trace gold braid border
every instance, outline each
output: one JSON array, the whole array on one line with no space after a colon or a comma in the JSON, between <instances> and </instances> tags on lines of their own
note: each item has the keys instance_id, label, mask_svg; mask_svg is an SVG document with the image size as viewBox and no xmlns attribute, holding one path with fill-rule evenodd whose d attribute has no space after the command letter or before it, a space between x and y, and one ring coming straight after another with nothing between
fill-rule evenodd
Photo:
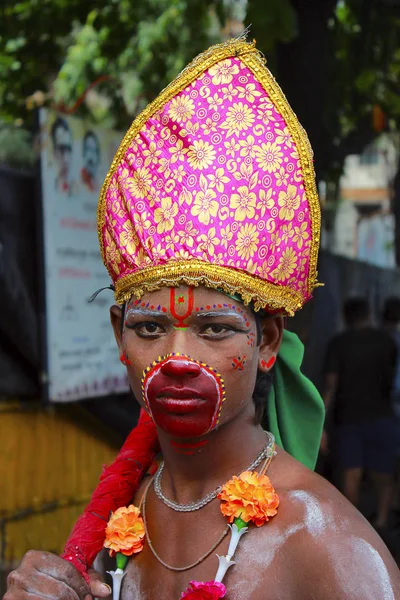
<instances>
[{"instance_id":1,"label":"gold braid border","mask_svg":"<svg viewBox=\"0 0 400 600\"><path fill-rule=\"evenodd\" d=\"M238 57L253 73L258 82L262 85L273 103L286 122L297 149L303 174L305 190L310 212L312 233L307 290L309 295L317 285L317 267L320 227L320 206L315 181L312 150L307 136L279 86L265 65L265 59L255 47L255 42L249 43L241 39L232 40L213 46L198 56L138 115L125 135L113 160L100 192L97 214L99 244L104 263L112 279L113 275L107 265L102 232L105 219L106 192L113 176L130 145L147 120L209 68L222 60L233 56ZM207 263L197 260L175 261L168 264L145 268L135 273L123 277L116 282L116 301L120 303L128 299L133 294L139 298L145 291L153 291L165 286L176 286L182 283L189 285L204 285L230 293L240 293L246 304L254 299L256 311L267 305L273 309L284 309L288 315L293 315L295 310L301 308L304 302L302 295L287 287L267 282L256 276L240 271ZM186 273L178 271L182 268Z\"/></svg>"},{"instance_id":2,"label":"gold braid border","mask_svg":"<svg viewBox=\"0 0 400 600\"><path fill-rule=\"evenodd\" d=\"M196 259L180 261L171 261L166 264L153 267L147 267L135 273L125 276L116 282L115 298L117 303L121 304L130 300L133 295L139 298L146 292L158 290L164 287L178 286L182 284L196 287L200 285L204 285L209 288L220 290L230 295L239 293L246 305L253 301L255 310L257 311L267 306L273 310L282 311L282 307L287 315L292 316L297 309L301 308L303 301L301 295L287 287L273 284L253 275L227 267L212 264Z\"/></svg>"}]
</instances>

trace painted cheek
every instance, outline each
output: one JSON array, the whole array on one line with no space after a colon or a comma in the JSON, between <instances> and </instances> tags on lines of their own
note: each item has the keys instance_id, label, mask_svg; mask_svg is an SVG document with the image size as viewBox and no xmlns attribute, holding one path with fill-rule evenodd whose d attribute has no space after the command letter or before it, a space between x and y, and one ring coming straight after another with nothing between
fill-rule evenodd
<instances>
[{"instance_id":1,"label":"painted cheek","mask_svg":"<svg viewBox=\"0 0 400 600\"><path fill-rule=\"evenodd\" d=\"M242 371L244 370L246 363L246 355L241 356L233 357L232 362L232 364L233 370Z\"/></svg>"},{"instance_id":2,"label":"painted cheek","mask_svg":"<svg viewBox=\"0 0 400 600\"><path fill-rule=\"evenodd\" d=\"M207 433L216 427L225 396L224 385L222 378L215 370L208 366L185 356L174 355L161 358L145 371L142 381L142 392L144 401L148 410L156 424L164 431L175 437L197 437Z\"/></svg>"}]
</instances>

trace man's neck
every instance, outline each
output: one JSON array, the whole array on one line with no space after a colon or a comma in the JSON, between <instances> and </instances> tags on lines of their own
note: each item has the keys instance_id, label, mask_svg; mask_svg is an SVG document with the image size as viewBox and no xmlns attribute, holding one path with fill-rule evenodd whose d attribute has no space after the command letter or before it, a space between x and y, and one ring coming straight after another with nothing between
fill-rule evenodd
<instances>
[{"instance_id":1,"label":"man's neck","mask_svg":"<svg viewBox=\"0 0 400 600\"><path fill-rule=\"evenodd\" d=\"M163 492L174 501L186 504L197 500L249 466L267 442L267 438L260 425L255 424L253 407L251 404L247 414L243 413L231 421L201 438L178 440L159 430L159 438L164 460L164 469L162 479Z\"/></svg>"}]
</instances>

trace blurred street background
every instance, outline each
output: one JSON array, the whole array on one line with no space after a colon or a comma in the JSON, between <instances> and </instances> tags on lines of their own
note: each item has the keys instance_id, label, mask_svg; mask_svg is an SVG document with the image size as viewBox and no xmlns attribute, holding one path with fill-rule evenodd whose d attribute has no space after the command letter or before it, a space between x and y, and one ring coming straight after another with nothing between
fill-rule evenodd
<instances>
[{"instance_id":1,"label":"blurred street background","mask_svg":"<svg viewBox=\"0 0 400 600\"><path fill-rule=\"evenodd\" d=\"M111 461L137 419L138 409L129 396L124 370L119 361L108 320L111 292L104 292L91 306L86 301L97 288L110 284L99 256L96 229L96 205L101 184L123 135L136 115L201 51L248 29L248 39L254 39L311 139L323 218L319 279L325 286L317 289L313 300L288 325L305 342L304 372L314 381L328 405L327 443L323 446L317 470L349 495L378 530L400 564L400 457L399 414L400 310L395 302L400 296L400 0L116 0L3 0L0 9L0 438L0 595L7 573L30 548L60 552L74 522L88 500L104 464ZM385 381L369 401L372 427L384 418L393 425L388 452L377 469L385 478L372 479L368 468L346 480L334 450L337 431L358 425L364 410L363 398L353 397L343 365L351 371L351 381L365 376L345 353L346 342L331 342L345 331L356 331L350 342L368 349L372 379L382 353L373 336L386 334L388 363L394 361ZM342 402L354 403L349 423L334 403L340 387ZM353 300L350 322L342 309L349 300ZM348 454L355 457L358 450L350 444ZM357 470L355 463L343 468Z\"/></svg>"}]
</instances>

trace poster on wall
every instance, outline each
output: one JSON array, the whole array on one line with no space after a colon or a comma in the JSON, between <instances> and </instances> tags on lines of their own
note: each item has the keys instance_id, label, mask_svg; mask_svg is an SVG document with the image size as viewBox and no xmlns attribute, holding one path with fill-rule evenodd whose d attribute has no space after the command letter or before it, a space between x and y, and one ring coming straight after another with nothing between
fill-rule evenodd
<instances>
[{"instance_id":1,"label":"poster on wall","mask_svg":"<svg viewBox=\"0 0 400 600\"><path fill-rule=\"evenodd\" d=\"M99 295L94 302L89 303L87 299L99 288L110 285L110 279L101 259L97 235L96 213L98 197L102 183L123 135L114 131L94 126L80 119L42 108L39 114L41 134L41 182L42 204L45 313L45 323L48 400L55 402L67 402L127 391L128 385L125 372L119 360L117 349L109 319L109 307L113 300L111 290Z\"/></svg>"}]
</instances>

